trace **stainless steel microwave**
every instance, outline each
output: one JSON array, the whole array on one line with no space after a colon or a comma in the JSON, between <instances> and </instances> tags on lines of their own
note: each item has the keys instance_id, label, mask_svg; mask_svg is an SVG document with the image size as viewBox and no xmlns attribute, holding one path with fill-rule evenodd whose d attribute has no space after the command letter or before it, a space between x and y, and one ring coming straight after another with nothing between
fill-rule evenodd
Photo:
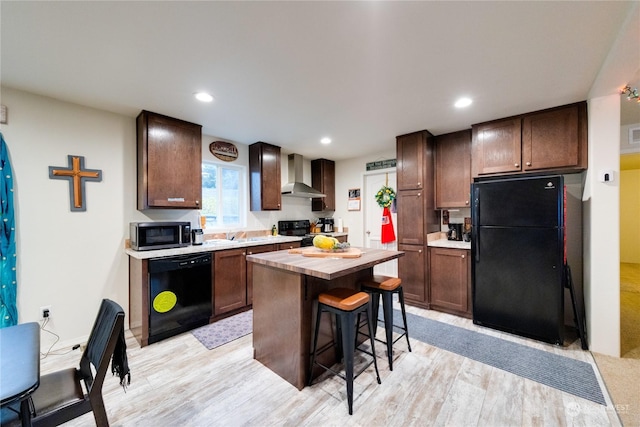
<instances>
[{"instance_id":1,"label":"stainless steel microwave","mask_svg":"<svg viewBox=\"0 0 640 427\"><path fill-rule=\"evenodd\" d=\"M191 227L190 222L132 222L130 225L130 240L131 248L139 251L161 249L175 248L189 246L191 243Z\"/></svg>"}]
</instances>

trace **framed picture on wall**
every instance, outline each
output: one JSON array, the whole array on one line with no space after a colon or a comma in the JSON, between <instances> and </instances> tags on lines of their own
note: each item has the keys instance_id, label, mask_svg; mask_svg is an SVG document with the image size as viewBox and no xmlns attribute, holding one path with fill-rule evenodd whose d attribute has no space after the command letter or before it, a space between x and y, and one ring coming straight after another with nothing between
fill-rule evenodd
<instances>
[{"instance_id":1,"label":"framed picture on wall","mask_svg":"<svg viewBox=\"0 0 640 427\"><path fill-rule=\"evenodd\" d=\"M360 188L356 188L352 189L348 189L348 210L351 211L359 211L360 209L361 203L360 192Z\"/></svg>"}]
</instances>

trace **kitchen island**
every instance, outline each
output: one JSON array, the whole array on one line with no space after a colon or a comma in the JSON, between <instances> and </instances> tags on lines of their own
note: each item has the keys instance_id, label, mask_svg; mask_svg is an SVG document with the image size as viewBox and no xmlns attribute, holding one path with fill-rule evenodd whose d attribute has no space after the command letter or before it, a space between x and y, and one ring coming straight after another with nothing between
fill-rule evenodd
<instances>
[{"instance_id":1,"label":"kitchen island","mask_svg":"<svg viewBox=\"0 0 640 427\"><path fill-rule=\"evenodd\" d=\"M324 258L306 257L300 254L291 254L286 250L247 256L247 261L253 263L253 336L254 358L300 390L306 385L309 374L309 359L312 335L312 322L316 308L313 303L319 294L329 289L340 287L356 289L359 281L372 275L374 266L403 256L404 252L365 248L361 248L362 256L355 258ZM332 340L332 330L329 316L324 316L317 345L321 348ZM335 359L335 355L331 350L322 354L322 363L330 363Z\"/></svg>"}]
</instances>

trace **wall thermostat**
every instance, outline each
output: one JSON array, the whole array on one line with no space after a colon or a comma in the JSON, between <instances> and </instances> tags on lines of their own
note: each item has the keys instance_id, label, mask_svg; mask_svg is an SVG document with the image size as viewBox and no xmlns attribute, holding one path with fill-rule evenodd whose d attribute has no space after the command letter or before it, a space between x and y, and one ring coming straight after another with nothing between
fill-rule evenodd
<instances>
[{"instance_id":1,"label":"wall thermostat","mask_svg":"<svg viewBox=\"0 0 640 427\"><path fill-rule=\"evenodd\" d=\"M608 182L612 182L614 179L614 171L612 170L601 170L599 173L599 181L604 183Z\"/></svg>"}]
</instances>

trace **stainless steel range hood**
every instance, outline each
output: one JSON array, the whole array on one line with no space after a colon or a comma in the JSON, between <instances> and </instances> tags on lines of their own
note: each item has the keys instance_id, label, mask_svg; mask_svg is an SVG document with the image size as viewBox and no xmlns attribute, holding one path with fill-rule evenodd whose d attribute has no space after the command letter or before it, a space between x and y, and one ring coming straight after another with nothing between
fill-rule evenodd
<instances>
[{"instance_id":1,"label":"stainless steel range hood","mask_svg":"<svg viewBox=\"0 0 640 427\"><path fill-rule=\"evenodd\" d=\"M306 198L313 198L326 197L326 195L315 189L303 183L303 157L299 154L288 154L288 183L281 188L282 195L286 196Z\"/></svg>"}]
</instances>

